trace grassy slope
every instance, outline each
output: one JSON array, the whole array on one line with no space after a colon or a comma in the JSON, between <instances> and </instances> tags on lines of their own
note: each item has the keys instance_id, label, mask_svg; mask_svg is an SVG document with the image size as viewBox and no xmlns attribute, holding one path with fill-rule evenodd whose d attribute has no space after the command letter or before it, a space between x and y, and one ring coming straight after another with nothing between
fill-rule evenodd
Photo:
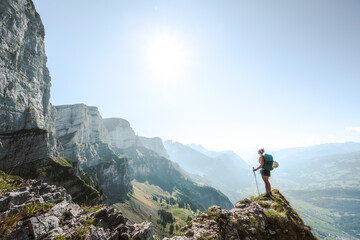
<instances>
[{"instance_id":1,"label":"grassy slope","mask_svg":"<svg viewBox=\"0 0 360 240\"><path fill-rule=\"evenodd\" d=\"M171 194L157 186L148 184L148 182L143 183L132 181L134 191L129 200L123 203L114 204L114 207L120 210L128 217L130 221L137 223L144 221L152 221L154 231L156 235L161 238L165 236L169 236L169 223L163 231L161 224L156 223L159 218L158 214L158 210L163 209L167 211L172 213L176 220L174 225L179 225L179 227L185 226L188 216L192 217L192 211L188 209L179 208L177 204L175 205L169 205L164 202L160 203L160 198L164 199L172 197L176 200L175 193ZM153 200L153 196L155 196L159 199L157 201Z\"/></svg>"},{"instance_id":2,"label":"grassy slope","mask_svg":"<svg viewBox=\"0 0 360 240\"><path fill-rule=\"evenodd\" d=\"M204 210L213 205L218 205L226 209L230 209L233 205L229 199L221 192L216 189L209 186L201 185L195 183L184 173L178 165L170 160L160 156L154 152L143 147L133 147L125 149L115 149L118 154L126 156L129 160L129 165L130 175L139 182L143 182L147 181L151 184L154 184L171 193L178 190L178 197L181 198L188 203L192 205L191 209L197 209Z\"/></svg>"},{"instance_id":3,"label":"grassy slope","mask_svg":"<svg viewBox=\"0 0 360 240\"><path fill-rule=\"evenodd\" d=\"M302 164L286 166L286 163L280 164L281 168L275 170L274 175L277 179L275 185L281 185L283 190L300 213L304 216L304 221L314 229L314 233L321 239L333 239L335 235L347 239L356 239L360 238L359 234L360 224L360 198L359 189L360 176L358 173L360 170L360 152L336 154L320 157L309 158L299 162Z\"/></svg>"},{"instance_id":4,"label":"grassy slope","mask_svg":"<svg viewBox=\"0 0 360 240\"><path fill-rule=\"evenodd\" d=\"M346 239L359 239L356 236L356 225L359 226L356 219L360 219L360 212L354 206L360 206L359 202L360 200L356 195L349 195L349 191L343 191L337 190L338 195L343 195L334 197L334 190L319 190L317 191L291 191L287 194L294 207L302 216L305 223L311 226L315 235L321 239L335 239L337 236ZM355 221L351 219L355 217ZM328 196L323 196L327 194Z\"/></svg>"},{"instance_id":5,"label":"grassy slope","mask_svg":"<svg viewBox=\"0 0 360 240\"><path fill-rule=\"evenodd\" d=\"M343 237L351 240L351 237L335 226L335 223L333 218L333 214L329 210L322 208L316 206L310 203L300 200L296 200L292 199L290 200L294 207L300 214L306 224L312 226L313 232L318 238L323 239L336 239L336 236Z\"/></svg>"}]
</instances>

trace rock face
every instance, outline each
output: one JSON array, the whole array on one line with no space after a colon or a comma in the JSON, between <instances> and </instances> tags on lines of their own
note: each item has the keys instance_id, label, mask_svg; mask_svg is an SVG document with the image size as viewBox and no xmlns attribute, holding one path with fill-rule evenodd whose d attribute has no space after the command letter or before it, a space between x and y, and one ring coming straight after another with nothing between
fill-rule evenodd
<instances>
[{"instance_id":1,"label":"rock face","mask_svg":"<svg viewBox=\"0 0 360 240\"><path fill-rule=\"evenodd\" d=\"M183 228L184 236L180 236L164 239L183 240L206 239L227 239L229 240L244 239L250 240L255 239L277 239L284 240L293 239L314 240L316 239L311 232L311 228L305 225L299 215L292 208L289 203L278 190L273 190L273 197L269 199L260 196L250 200L246 199L237 203L233 209L229 210L224 210L217 206L210 207L208 211L198 214L192 222Z\"/></svg>"},{"instance_id":2,"label":"rock face","mask_svg":"<svg viewBox=\"0 0 360 240\"><path fill-rule=\"evenodd\" d=\"M32 2L23 0L3 0L0 4L1 31L0 46L0 55L2 56L0 60L1 67L0 72L0 94L1 98L0 111L0 125L1 133L10 133L25 129L31 129L35 128L46 129L50 128L51 111L52 109L49 101L50 93L51 80L46 64L47 59L45 54L44 43L44 29L40 17L36 12Z\"/></svg>"},{"instance_id":3,"label":"rock face","mask_svg":"<svg viewBox=\"0 0 360 240\"><path fill-rule=\"evenodd\" d=\"M130 183L130 178L128 172L128 164L127 159L122 158L115 154L106 142L109 142L109 135L103 123L103 120L97 108L84 105L85 104L77 104L75 105L70 105L56 106L57 113L56 116L56 136L58 140L62 145L64 149L64 156L68 159L76 163L79 170L79 175L83 175L83 178L91 185L96 188L101 189L107 198L114 201L120 201L127 198L127 193L132 191L132 187Z\"/></svg>"},{"instance_id":4,"label":"rock face","mask_svg":"<svg viewBox=\"0 0 360 240\"><path fill-rule=\"evenodd\" d=\"M0 219L2 226L2 230L0 233L0 239L104 239L124 239L152 240L153 236L151 223L145 222L133 225L128 223L127 218L119 211L113 208L107 208L103 206L86 207L77 205L71 201L71 196L67 194L64 188L51 185L38 180L30 180L26 181L6 175L0 172L0 182L6 184L7 188L5 191L0 193Z\"/></svg>"},{"instance_id":5,"label":"rock face","mask_svg":"<svg viewBox=\"0 0 360 240\"><path fill-rule=\"evenodd\" d=\"M28 0L4 0L0 2L0 56L0 135L1 140L0 151L0 168L6 171L16 171L21 174L21 166L26 163L30 163L49 156L57 156L56 142L52 135L54 129L53 120L53 109L49 101L50 93L51 79L46 64L47 59L45 54L44 45L44 29L40 17L36 11L32 2Z\"/></svg>"},{"instance_id":6,"label":"rock face","mask_svg":"<svg viewBox=\"0 0 360 240\"><path fill-rule=\"evenodd\" d=\"M88 147L89 144L93 144L106 141L107 133L103 125L101 116L97 108L98 107L87 106L84 104L76 104L74 105L67 105L55 106L56 110L56 138L61 142L64 149L64 156L72 160L77 161L81 164L92 166L98 164L101 159L100 158L93 149Z\"/></svg>"},{"instance_id":7,"label":"rock face","mask_svg":"<svg viewBox=\"0 0 360 240\"><path fill-rule=\"evenodd\" d=\"M103 120L97 108L92 106L87 106L84 104L77 104L73 105L66 105L56 106L56 137L62 141L64 148L75 143L94 143L98 142L103 141L107 142L107 133L105 128L103 124Z\"/></svg>"},{"instance_id":8,"label":"rock face","mask_svg":"<svg viewBox=\"0 0 360 240\"><path fill-rule=\"evenodd\" d=\"M59 157L59 152L62 148L54 138L55 124L55 110L49 102L51 86L49 72L46 66L46 57L44 47L44 29L40 17L36 11L31 0L5 0L0 2L0 62L1 66L0 71L0 169L26 178L40 178L57 185L66 187L75 197L75 201L96 203L101 200L97 191L89 186L77 176L72 165ZM87 199L81 197L78 193L88 194Z\"/></svg>"},{"instance_id":9,"label":"rock face","mask_svg":"<svg viewBox=\"0 0 360 240\"><path fill-rule=\"evenodd\" d=\"M168 155L163 143L162 139L158 137L149 138L140 136L139 138L143 146L155 152L161 156L169 159L169 155Z\"/></svg>"},{"instance_id":10,"label":"rock face","mask_svg":"<svg viewBox=\"0 0 360 240\"><path fill-rule=\"evenodd\" d=\"M107 118L103 120L103 121L109 135L109 142L111 146L122 149L130 147L142 146L140 140L133 130L130 126L130 124L127 120L119 118Z\"/></svg>"}]
</instances>

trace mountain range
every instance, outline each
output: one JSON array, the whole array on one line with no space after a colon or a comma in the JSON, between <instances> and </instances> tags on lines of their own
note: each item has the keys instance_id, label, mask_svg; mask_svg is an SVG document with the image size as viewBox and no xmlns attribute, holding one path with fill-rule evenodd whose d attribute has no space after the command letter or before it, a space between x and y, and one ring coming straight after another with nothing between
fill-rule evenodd
<instances>
[{"instance_id":1,"label":"mountain range","mask_svg":"<svg viewBox=\"0 0 360 240\"><path fill-rule=\"evenodd\" d=\"M0 2L1 35L0 44L0 169L6 173L0 172L0 237L5 236L12 228L14 236L24 236L39 239L49 236L59 239L83 239L72 237L80 231L87 231L84 236L97 236L100 232L105 239L116 239L108 236L122 233L124 238L143 239L135 237L139 231L147 239L153 239L152 229L159 238L173 235L175 229L183 235L172 239L194 239L213 234L224 238L240 236L251 239L264 239L290 236L294 239L314 239L310 229L302 220L279 191L274 191L275 198L271 200L253 197L236 203L240 199L256 191L251 168L242 158L231 151L210 151L199 145L185 145L178 142L168 141L163 142L159 137L150 138L137 135L127 120L120 118L102 118L97 107L78 104L53 106L50 102L51 77L46 64L47 60L44 43L45 31L40 17L31 0L5 0ZM323 201L337 188L342 188L340 198L345 198L352 204L358 200L358 177L350 178L358 169L359 154L355 150L360 146L354 143L349 145L317 146L311 149L293 149L274 152L274 156L281 164L273 183L284 186L287 181L290 189L283 188L291 196L308 196L311 206L319 206L319 196ZM336 226L335 233L339 230L347 231L343 236L357 236L356 222L359 218L358 211L352 215L347 208L337 208L336 213L345 214L335 221ZM320 174L314 171L321 168L327 170ZM323 228L318 228L317 233L321 236ZM345 220L349 225L341 225L341 220ZM301 208L305 204L295 200ZM314 192L309 191L314 189L325 190ZM73 219L70 225L63 224ZM331 199L339 202L344 199Z\"/></svg>"}]
</instances>

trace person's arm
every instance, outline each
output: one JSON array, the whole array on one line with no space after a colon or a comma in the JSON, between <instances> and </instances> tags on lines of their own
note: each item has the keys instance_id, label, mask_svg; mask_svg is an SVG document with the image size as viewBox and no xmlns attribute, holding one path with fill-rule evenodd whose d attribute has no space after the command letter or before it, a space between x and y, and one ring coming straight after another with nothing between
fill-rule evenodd
<instances>
[{"instance_id":1,"label":"person's arm","mask_svg":"<svg viewBox=\"0 0 360 240\"><path fill-rule=\"evenodd\" d=\"M255 169L254 167L253 170L254 172L261 168L262 168L262 167L264 163L264 158L262 157L259 158L260 164L261 165L257 168Z\"/></svg>"}]
</instances>

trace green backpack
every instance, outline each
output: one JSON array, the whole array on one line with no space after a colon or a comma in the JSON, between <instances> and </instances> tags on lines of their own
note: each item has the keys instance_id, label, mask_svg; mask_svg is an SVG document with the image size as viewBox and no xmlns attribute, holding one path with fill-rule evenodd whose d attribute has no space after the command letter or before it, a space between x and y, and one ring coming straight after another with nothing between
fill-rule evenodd
<instances>
[{"instance_id":1,"label":"green backpack","mask_svg":"<svg viewBox=\"0 0 360 240\"><path fill-rule=\"evenodd\" d=\"M266 170L271 170L269 171L273 170L273 165L274 159L273 161L273 156L269 154L264 154L263 156L264 160L264 163L262 168Z\"/></svg>"}]
</instances>

